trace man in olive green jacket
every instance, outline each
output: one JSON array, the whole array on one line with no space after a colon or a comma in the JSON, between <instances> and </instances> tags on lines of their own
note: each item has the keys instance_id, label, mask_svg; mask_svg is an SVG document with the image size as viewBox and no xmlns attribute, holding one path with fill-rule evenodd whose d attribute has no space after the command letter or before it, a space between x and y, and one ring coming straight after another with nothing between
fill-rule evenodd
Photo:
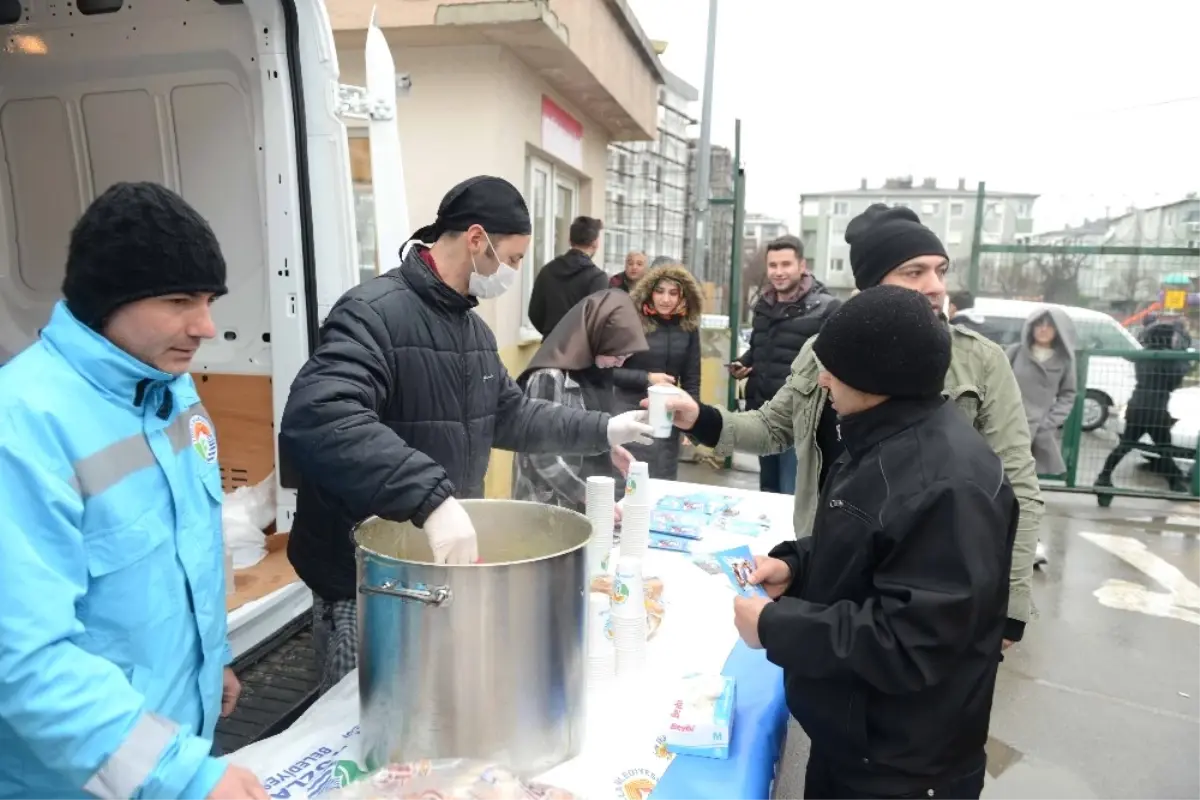
<instances>
[{"instance_id":1,"label":"man in olive green jacket","mask_svg":"<svg viewBox=\"0 0 1200 800\"><path fill-rule=\"evenodd\" d=\"M943 391L970 420L1001 459L1022 508L1012 558L1006 646L1021 639L1031 612L1031 575L1043 508L1020 391L1005 352L996 344L963 326L951 326L952 359ZM684 394L672 399L676 425L721 456L737 450L763 456L794 447L798 461L794 518L795 533L799 537L810 534L826 469L842 452L835 414L828 403L828 392L818 385L819 364L813 353L814 336L800 349L786 384L766 405L754 411L734 413L698 404ZM857 287L861 290L883 283L903 286L926 294L935 308L942 309L948 258L940 241L910 209L876 204L850 222L845 233Z\"/></svg>"}]
</instances>

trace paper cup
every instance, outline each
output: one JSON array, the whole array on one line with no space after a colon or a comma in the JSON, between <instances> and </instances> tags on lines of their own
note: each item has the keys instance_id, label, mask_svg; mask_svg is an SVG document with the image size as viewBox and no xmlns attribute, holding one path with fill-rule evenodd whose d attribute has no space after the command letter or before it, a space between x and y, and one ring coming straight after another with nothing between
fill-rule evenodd
<instances>
[{"instance_id":1,"label":"paper cup","mask_svg":"<svg viewBox=\"0 0 1200 800\"><path fill-rule=\"evenodd\" d=\"M630 506L649 506L651 502L650 497L650 488L648 470L648 463L641 461L633 461L630 466L626 479L625 492L622 504L623 511L627 511Z\"/></svg>"},{"instance_id":2,"label":"paper cup","mask_svg":"<svg viewBox=\"0 0 1200 800\"><path fill-rule=\"evenodd\" d=\"M644 627L646 614L645 607L644 584L639 560L622 557L618 562L618 567L613 579L613 586L611 596L611 614L613 618L615 632L617 621L629 618L640 618ZM630 569L630 563L636 563L636 569Z\"/></svg>"},{"instance_id":3,"label":"paper cup","mask_svg":"<svg viewBox=\"0 0 1200 800\"><path fill-rule=\"evenodd\" d=\"M648 423L653 429L652 436L656 438L668 438L672 435L673 423L673 412L668 407L668 400L679 393L679 389L669 386L655 385L648 388Z\"/></svg>"}]
</instances>

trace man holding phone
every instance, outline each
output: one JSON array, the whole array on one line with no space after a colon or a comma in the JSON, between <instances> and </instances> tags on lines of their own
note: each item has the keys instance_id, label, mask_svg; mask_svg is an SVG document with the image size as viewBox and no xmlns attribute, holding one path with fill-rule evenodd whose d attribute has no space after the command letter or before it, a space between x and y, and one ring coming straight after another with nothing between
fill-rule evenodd
<instances>
[{"instance_id":1,"label":"man holding phone","mask_svg":"<svg viewBox=\"0 0 1200 800\"><path fill-rule=\"evenodd\" d=\"M750 347L738 360L726 366L735 379L748 379L745 394L747 411L756 410L764 405L781 389L791 373L791 366L806 341L820 330L825 321L841 304L808 270L801 241L795 236L785 236L768 243L766 251L768 285L755 304ZM760 491L789 494L794 493L796 474L795 450L790 449L782 453L760 456Z\"/></svg>"}]
</instances>

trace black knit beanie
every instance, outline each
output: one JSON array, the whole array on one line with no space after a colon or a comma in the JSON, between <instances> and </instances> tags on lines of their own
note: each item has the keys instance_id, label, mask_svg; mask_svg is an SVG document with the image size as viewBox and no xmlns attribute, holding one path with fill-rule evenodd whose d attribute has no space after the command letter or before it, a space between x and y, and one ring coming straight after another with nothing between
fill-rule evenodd
<instances>
[{"instance_id":1,"label":"black knit beanie","mask_svg":"<svg viewBox=\"0 0 1200 800\"><path fill-rule=\"evenodd\" d=\"M157 183L116 183L92 202L72 230L62 291L68 308L80 322L98 331L118 308L134 301L171 294L208 293L225 295L226 265L217 240L209 224L180 196Z\"/></svg>"},{"instance_id":2,"label":"black knit beanie","mask_svg":"<svg viewBox=\"0 0 1200 800\"><path fill-rule=\"evenodd\" d=\"M850 246L850 261L857 289L863 290L879 284L887 274L904 262L919 256L933 255L947 257L946 251L941 241L930 229L923 225L914 211L905 207L891 207L876 202L850 221L845 232L845 240Z\"/></svg>"},{"instance_id":3,"label":"black knit beanie","mask_svg":"<svg viewBox=\"0 0 1200 800\"><path fill-rule=\"evenodd\" d=\"M866 289L847 301L826 321L814 344L814 352L823 367L842 382L862 392L891 397L935 397L941 394L951 358L951 344L949 332L923 294L898 286L882 285Z\"/></svg>"}]
</instances>

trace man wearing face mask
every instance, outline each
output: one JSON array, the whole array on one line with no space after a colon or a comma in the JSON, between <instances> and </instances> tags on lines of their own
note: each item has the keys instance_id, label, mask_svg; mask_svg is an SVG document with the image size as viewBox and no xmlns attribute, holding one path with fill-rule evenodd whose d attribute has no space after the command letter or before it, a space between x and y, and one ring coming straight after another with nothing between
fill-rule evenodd
<instances>
[{"instance_id":1,"label":"man wearing face mask","mask_svg":"<svg viewBox=\"0 0 1200 800\"><path fill-rule=\"evenodd\" d=\"M355 560L350 531L358 521L373 515L396 521L411 521L427 533L435 561L460 565L478 560L474 525L456 498L481 498L491 448L532 453L598 454L630 441L650 441L643 411L611 417L526 398L501 363L493 333L473 310L480 299L497 297L514 284L532 232L528 209L517 188L499 178L480 175L455 186L441 202L435 223L416 232L402 250L400 266L347 292L332 309L322 327L320 344L294 381L282 421L279 449L302 477L287 555L299 575L314 592L314 639L324 670L322 689L328 689L355 666L357 657Z\"/></svg>"}]
</instances>

